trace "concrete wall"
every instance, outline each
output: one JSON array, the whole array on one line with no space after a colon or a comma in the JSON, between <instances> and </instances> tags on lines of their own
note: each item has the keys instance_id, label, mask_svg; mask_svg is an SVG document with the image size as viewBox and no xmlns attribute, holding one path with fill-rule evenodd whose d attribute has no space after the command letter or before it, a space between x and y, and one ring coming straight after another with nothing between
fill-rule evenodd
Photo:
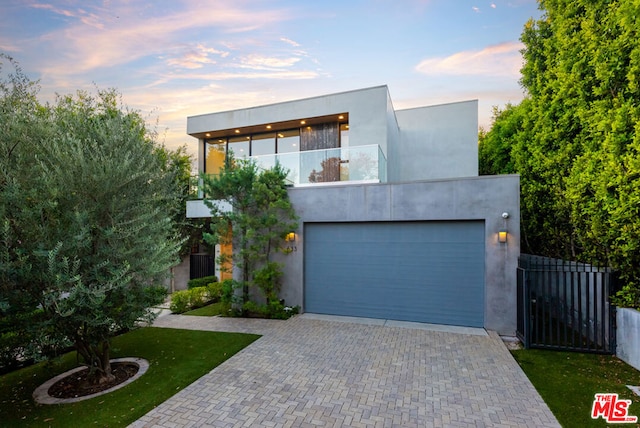
<instances>
[{"instance_id":1,"label":"concrete wall","mask_svg":"<svg viewBox=\"0 0 640 428\"><path fill-rule=\"evenodd\" d=\"M187 283L190 278L190 259L188 255L182 259L180 263L171 269L163 283L169 293L171 293L174 291L187 289Z\"/></svg>"},{"instance_id":2,"label":"concrete wall","mask_svg":"<svg viewBox=\"0 0 640 428\"><path fill-rule=\"evenodd\" d=\"M187 289L187 284L190 278L190 259L189 254L182 259L181 263L173 268L173 286L175 291Z\"/></svg>"},{"instance_id":3,"label":"concrete wall","mask_svg":"<svg viewBox=\"0 0 640 428\"><path fill-rule=\"evenodd\" d=\"M195 134L212 131L233 129L342 113L349 113L349 146L376 145L380 147L387 161L387 176L389 182L399 182L474 176L478 176L477 134L478 124L477 100L395 111L387 86L370 88L256 107L189 117L187 121L187 134ZM203 171L205 157L203 140L199 140L199 170Z\"/></svg>"},{"instance_id":4,"label":"concrete wall","mask_svg":"<svg viewBox=\"0 0 640 428\"><path fill-rule=\"evenodd\" d=\"M396 182L478 176L478 152L477 147L478 135L478 101L474 100L463 102L395 111L400 131L400 142L390 150L388 173L390 182Z\"/></svg>"},{"instance_id":5,"label":"concrete wall","mask_svg":"<svg viewBox=\"0 0 640 428\"><path fill-rule=\"evenodd\" d=\"M616 355L622 360L640 371L640 314L637 310L626 308L618 308L616 314Z\"/></svg>"},{"instance_id":6,"label":"concrete wall","mask_svg":"<svg viewBox=\"0 0 640 428\"><path fill-rule=\"evenodd\" d=\"M191 134L259 125L343 113L349 113L349 142L350 146L378 144L387 156L387 108L389 97L387 85L370 88L256 107L189 117L187 121L187 133ZM200 167L205 156L201 156Z\"/></svg>"},{"instance_id":7,"label":"concrete wall","mask_svg":"<svg viewBox=\"0 0 640 428\"><path fill-rule=\"evenodd\" d=\"M484 322L486 328L507 335L514 335L516 328L516 272L520 238L519 176L504 175L390 184L377 184L298 188L289 189L289 194L300 220L293 252L281 259L286 263L282 296L289 305L300 305L304 312L304 237L302 233L304 223L313 222L409 221L422 220L485 220L485 307ZM498 242L497 234L505 222L501 216L503 212L509 212L510 218L506 221L509 232L508 241L505 245Z\"/></svg>"}]
</instances>

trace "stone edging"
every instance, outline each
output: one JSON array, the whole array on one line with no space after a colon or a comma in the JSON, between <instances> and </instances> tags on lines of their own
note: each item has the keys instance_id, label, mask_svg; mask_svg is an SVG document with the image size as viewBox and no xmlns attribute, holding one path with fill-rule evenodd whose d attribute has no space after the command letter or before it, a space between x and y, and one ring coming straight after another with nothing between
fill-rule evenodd
<instances>
[{"instance_id":1,"label":"stone edging","mask_svg":"<svg viewBox=\"0 0 640 428\"><path fill-rule=\"evenodd\" d=\"M45 382L34 391L33 396L34 400L40 404L60 404L77 402L89 399L112 392L125 386L136 380L144 374L149 369L149 364L147 360L140 358L120 358L116 359L112 359L111 362L126 362L136 364L139 368L137 373L132 377L126 381L104 391L80 397L70 398L59 398L50 396L48 393L49 388L58 381L76 372L83 370L86 366L77 367L59 375Z\"/></svg>"}]
</instances>

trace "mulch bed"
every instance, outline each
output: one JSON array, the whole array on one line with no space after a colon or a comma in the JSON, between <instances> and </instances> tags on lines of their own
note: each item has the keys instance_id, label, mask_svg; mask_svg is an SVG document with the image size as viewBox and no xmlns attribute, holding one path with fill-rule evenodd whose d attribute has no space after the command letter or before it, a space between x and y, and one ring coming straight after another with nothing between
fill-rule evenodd
<instances>
[{"instance_id":1,"label":"mulch bed","mask_svg":"<svg viewBox=\"0 0 640 428\"><path fill-rule=\"evenodd\" d=\"M126 362L115 362L111 363L112 373L115 377L114 381L97 385L91 385L88 381L88 367L82 370L74 373L62 379L55 383L49 388L48 393L50 396L58 398L74 398L81 397L101 392L107 390L124 382L136 375L139 369L137 364Z\"/></svg>"}]
</instances>

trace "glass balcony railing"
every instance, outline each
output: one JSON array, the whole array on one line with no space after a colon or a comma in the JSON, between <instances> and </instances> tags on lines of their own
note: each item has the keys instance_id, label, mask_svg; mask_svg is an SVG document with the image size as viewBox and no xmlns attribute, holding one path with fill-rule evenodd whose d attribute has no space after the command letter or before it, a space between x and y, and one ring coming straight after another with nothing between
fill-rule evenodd
<instances>
[{"instance_id":1,"label":"glass balcony railing","mask_svg":"<svg viewBox=\"0 0 640 428\"><path fill-rule=\"evenodd\" d=\"M378 145L367 145L363 146L286 153L278 154L254 156L250 158L254 160L259 168L269 169L278 162L288 170L287 180L291 186L304 186L322 183L355 182L387 182L386 158ZM202 184L200 177L193 177L191 188L191 199L203 199Z\"/></svg>"},{"instance_id":2,"label":"glass balcony railing","mask_svg":"<svg viewBox=\"0 0 640 428\"><path fill-rule=\"evenodd\" d=\"M288 180L294 186L309 185L319 183L325 183L355 181L376 182L386 182L386 159L378 145L367 145L342 148L328 149L265 155L251 157L260 168L268 169L274 166L277 162L289 171Z\"/></svg>"}]
</instances>

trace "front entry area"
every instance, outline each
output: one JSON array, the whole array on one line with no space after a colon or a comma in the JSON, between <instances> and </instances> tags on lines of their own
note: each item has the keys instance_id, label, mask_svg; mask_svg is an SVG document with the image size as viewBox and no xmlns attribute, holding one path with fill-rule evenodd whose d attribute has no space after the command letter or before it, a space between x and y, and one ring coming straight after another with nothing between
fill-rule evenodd
<instances>
[{"instance_id":1,"label":"front entry area","mask_svg":"<svg viewBox=\"0 0 640 428\"><path fill-rule=\"evenodd\" d=\"M314 313L477 327L484 327L485 261L485 221L407 221L401 222L304 223L304 312Z\"/></svg>"}]
</instances>

